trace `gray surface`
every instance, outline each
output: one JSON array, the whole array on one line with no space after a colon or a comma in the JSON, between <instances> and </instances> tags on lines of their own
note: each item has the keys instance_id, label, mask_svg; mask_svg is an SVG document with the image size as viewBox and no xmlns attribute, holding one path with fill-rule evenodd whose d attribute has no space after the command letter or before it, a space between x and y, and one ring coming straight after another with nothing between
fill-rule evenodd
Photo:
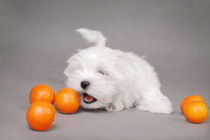
<instances>
[{"instance_id":1,"label":"gray surface","mask_svg":"<svg viewBox=\"0 0 210 140\"><path fill-rule=\"evenodd\" d=\"M52 139L69 139L73 140L82 139L114 139L154 139L158 140L169 139L193 139L206 140L210 138L210 119L208 118L205 123L199 124L192 124L185 121L184 116L180 114L179 103L183 97L194 94L198 94L202 96L208 107L210 107L210 29L210 1L196 0L192 1L188 0L176 0L172 1L156 0L152 1L148 0L116 0L112 1L106 0L79 0L75 1L59 0L1 0L0 3L0 139L4 140L11 139L19 140L28 139L33 140L37 139L41 140ZM90 111L80 110L78 113L70 115L64 115L57 112L55 122L51 129L45 132L36 132L31 130L27 125L25 119L25 113L29 105L28 94L31 87L37 84L44 83L48 84L56 91L64 87L64 78L63 71L66 65L65 60L79 49L88 46L85 42L74 30L80 27L84 27L101 30L109 39L109 46L126 51L133 51L140 55L144 55L149 62L154 65L159 75L164 93L168 95L174 105L175 113L171 115L161 115L132 110L127 110L119 112Z\"/></svg>"}]
</instances>

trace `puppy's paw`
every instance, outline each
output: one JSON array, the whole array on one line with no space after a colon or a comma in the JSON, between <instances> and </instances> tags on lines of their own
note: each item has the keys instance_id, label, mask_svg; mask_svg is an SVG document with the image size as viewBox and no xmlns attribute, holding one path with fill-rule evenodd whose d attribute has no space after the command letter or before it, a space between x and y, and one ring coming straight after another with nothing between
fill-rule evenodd
<instances>
[{"instance_id":1,"label":"puppy's paw","mask_svg":"<svg viewBox=\"0 0 210 140\"><path fill-rule=\"evenodd\" d=\"M108 111L119 111L123 110L123 105L116 105L111 104L107 105L105 109Z\"/></svg>"},{"instance_id":2,"label":"puppy's paw","mask_svg":"<svg viewBox=\"0 0 210 140\"><path fill-rule=\"evenodd\" d=\"M166 106L152 105L140 105L136 107L138 110L146 111L154 113L166 114L170 114L174 111L173 110L172 106Z\"/></svg>"},{"instance_id":3,"label":"puppy's paw","mask_svg":"<svg viewBox=\"0 0 210 140\"><path fill-rule=\"evenodd\" d=\"M150 90L144 94L143 99L144 100L139 101L139 106L138 104L137 109L144 111L152 112L153 113L170 114L173 112L172 104L171 103L169 99L158 89L154 90L155 89L151 90Z\"/></svg>"}]
</instances>

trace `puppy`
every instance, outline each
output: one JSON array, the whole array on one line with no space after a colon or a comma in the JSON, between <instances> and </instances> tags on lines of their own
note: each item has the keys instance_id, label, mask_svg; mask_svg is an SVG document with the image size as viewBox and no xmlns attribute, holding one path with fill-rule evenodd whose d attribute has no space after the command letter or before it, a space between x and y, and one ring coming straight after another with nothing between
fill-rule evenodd
<instances>
[{"instance_id":1,"label":"puppy","mask_svg":"<svg viewBox=\"0 0 210 140\"><path fill-rule=\"evenodd\" d=\"M129 52L123 52L119 50L114 50L106 46L106 39L101 32L87 29L81 28L76 31L81 34L86 41L94 44L93 46L79 51L67 60L68 65L64 72L67 77L66 83L67 87L74 89L78 93L80 97L80 103L83 108L92 109L98 109L100 108L105 109L108 111L119 111L121 110L135 107L136 109L150 112L154 113L158 113L169 114L173 112L172 105L170 101L161 91L161 85L158 78L156 73L151 65L142 58L133 53Z\"/></svg>"}]
</instances>

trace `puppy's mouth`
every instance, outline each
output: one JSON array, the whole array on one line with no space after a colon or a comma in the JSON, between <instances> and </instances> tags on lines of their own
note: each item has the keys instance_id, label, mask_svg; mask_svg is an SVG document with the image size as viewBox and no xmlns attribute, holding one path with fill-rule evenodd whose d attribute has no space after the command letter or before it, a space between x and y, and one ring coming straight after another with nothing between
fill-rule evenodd
<instances>
[{"instance_id":1,"label":"puppy's mouth","mask_svg":"<svg viewBox=\"0 0 210 140\"><path fill-rule=\"evenodd\" d=\"M86 104L90 104L97 101L97 99L92 96L91 96L86 93L84 93L83 96L83 100Z\"/></svg>"}]
</instances>

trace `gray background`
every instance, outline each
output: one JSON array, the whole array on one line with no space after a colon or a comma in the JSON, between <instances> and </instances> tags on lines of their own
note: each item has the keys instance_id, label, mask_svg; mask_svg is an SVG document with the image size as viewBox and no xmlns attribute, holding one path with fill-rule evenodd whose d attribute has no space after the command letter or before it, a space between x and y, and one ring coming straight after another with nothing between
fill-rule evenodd
<instances>
[{"instance_id":1,"label":"gray background","mask_svg":"<svg viewBox=\"0 0 210 140\"><path fill-rule=\"evenodd\" d=\"M123 139L167 139L210 139L210 121L209 117L203 124L193 124L186 122L184 116L180 114L179 105L183 97L194 94L199 94L204 100L209 108L210 106L210 15L210 1L206 0L123 0L77 0L73 1L61 0L1 0L0 3L0 139L4 140L9 139L37 139L41 140L52 139L70 139L74 140L81 139ZM108 46L125 51L131 51L135 52L141 56L145 56L150 63L154 65L162 83L162 90L171 100L174 106L175 112L171 115L163 115L148 113L131 109L119 112L89 111L81 110L74 114L66 115L57 112L54 125L47 132L40 132L32 131L27 125L25 119L25 114L29 104L28 94L30 90L34 85L44 83L50 85L56 92L61 88L65 87L63 71L66 66L65 60L79 49L84 48L88 46L82 38L74 30L80 27L85 27L100 30L109 38Z\"/></svg>"}]
</instances>

